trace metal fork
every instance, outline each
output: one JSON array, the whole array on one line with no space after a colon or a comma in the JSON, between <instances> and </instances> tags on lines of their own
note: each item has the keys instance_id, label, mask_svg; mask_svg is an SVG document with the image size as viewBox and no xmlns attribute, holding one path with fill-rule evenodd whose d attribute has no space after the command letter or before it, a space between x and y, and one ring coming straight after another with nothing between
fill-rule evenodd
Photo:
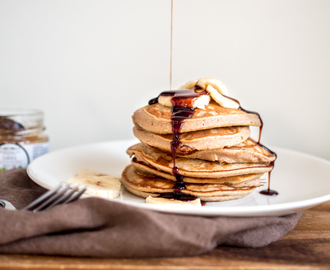
<instances>
[{"instance_id":1,"label":"metal fork","mask_svg":"<svg viewBox=\"0 0 330 270\"><path fill-rule=\"evenodd\" d=\"M26 210L35 212L49 209L57 205L62 204L66 204L72 202L76 200L87 190L86 186L82 188L79 186L72 188L72 186L65 183L61 183L61 184L50 190L39 197L21 210ZM9 209L16 209L7 201L2 200L2 206L10 206Z\"/></svg>"},{"instance_id":2,"label":"metal fork","mask_svg":"<svg viewBox=\"0 0 330 270\"><path fill-rule=\"evenodd\" d=\"M72 202L76 200L87 190L86 186L80 189L80 186L75 186L77 187L72 188L72 186L65 183L61 183L60 185L50 190L35 200L27 206L20 210L27 210L35 212L45 210L47 210L57 205L62 204L66 204Z\"/></svg>"}]
</instances>

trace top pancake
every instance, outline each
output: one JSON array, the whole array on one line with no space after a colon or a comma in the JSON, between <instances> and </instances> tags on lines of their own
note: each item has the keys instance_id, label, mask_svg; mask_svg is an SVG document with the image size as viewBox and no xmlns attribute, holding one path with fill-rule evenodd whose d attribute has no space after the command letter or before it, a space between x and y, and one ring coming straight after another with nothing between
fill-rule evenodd
<instances>
[{"instance_id":1,"label":"top pancake","mask_svg":"<svg viewBox=\"0 0 330 270\"><path fill-rule=\"evenodd\" d=\"M195 109L195 112L192 118L183 120L184 123L180 132L188 132L209 129L218 127L239 126L260 126L261 123L258 115L253 113L247 113L242 110L226 108L219 105L213 101L203 109ZM160 134L172 134L171 115L172 117L172 108L164 106L158 103L146 106L136 110L133 116L133 122L142 128L150 132Z\"/></svg>"}]
</instances>

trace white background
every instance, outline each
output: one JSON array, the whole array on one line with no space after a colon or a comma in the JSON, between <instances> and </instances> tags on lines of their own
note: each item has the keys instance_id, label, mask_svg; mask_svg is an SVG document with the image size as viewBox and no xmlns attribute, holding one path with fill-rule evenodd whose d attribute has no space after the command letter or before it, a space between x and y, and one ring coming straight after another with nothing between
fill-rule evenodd
<instances>
[{"instance_id":1,"label":"white background","mask_svg":"<svg viewBox=\"0 0 330 270\"><path fill-rule=\"evenodd\" d=\"M24 1L0 0L0 107L33 108L43 110L48 134L51 139L51 149L55 150L69 146L103 141L133 138L131 116L136 109L147 104L148 100L169 89L170 49L170 0L34 0ZM261 143L270 146L279 146L313 154L330 160L330 105L330 1L321 0L174 0L173 73L173 89L189 80L204 77L213 77L225 82L231 96L239 100L243 108L259 112L265 124Z\"/></svg>"}]
</instances>

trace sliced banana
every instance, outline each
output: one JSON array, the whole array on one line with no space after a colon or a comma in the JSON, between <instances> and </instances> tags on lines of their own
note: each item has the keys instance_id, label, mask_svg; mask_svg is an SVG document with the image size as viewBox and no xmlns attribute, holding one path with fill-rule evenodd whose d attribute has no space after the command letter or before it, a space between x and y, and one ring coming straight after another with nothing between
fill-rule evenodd
<instances>
[{"instance_id":1,"label":"sliced banana","mask_svg":"<svg viewBox=\"0 0 330 270\"><path fill-rule=\"evenodd\" d=\"M201 202L199 198L189 201L183 201L172 199L163 198L148 196L145 202L150 204L169 205L183 205L190 206L201 207Z\"/></svg>"},{"instance_id":2,"label":"sliced banana","mask_svg":"<svg viewBox=\"0 0 330 270\"><path fill-rule=\"evenodd\" d=\"M224 96L216 90L213 86L209 85L206 88L206 90L217 103L223 107L237 109L240 107L240 104L231 99L228 98Z\"/></svg>"},{"instance_id":3,"label":"sliced banana","mask_svg":"<svg viewBox=\"0 0 330 270\"><path fill-rule=\"evenodd\" d=\"M191 89L196 86L198 86L203 89L207 91L210 95L217 103L223 107L230 108L238 109L241 105L239 103L233 100L226 97L224 96L228 95L228 90L226 86L220 81L212 78L200 78L202 79L188 81L186 84L182 85L179 89Z\"/></svg>"},{"instance_id":4,"label":"sliced banana","mask_svg":"<svg viewBox=\"0 0 330 270\"><path fill-rule=\"evenodd\" d=\"M210 100L210 96L205 94L195 98L192 102L192 108L198 108L203 109L209 104ZM158 103L168 107L172 107L172 97L170 96L159 96L158 101Z\"/></svg>"},{"instance_id":5,"label":"sliced banana","mask_svg":"<svg viewBox=\"0 0 330 270\"><path fill-rule=\"evenodd\" d=\"M101 172L89 169L83 169L79 171L78 171L75 176L83 177L86 176L109 176L109 175L102 173Z\"/></svg>"},{"instance_id":6,"label":"sliced banana","mask_svg":"<svg viewBox=\"0 0 330 270\"><path fill-rule=\"evenodd\" d=\"M224 95L228 95L228 90L226 86L220 81L216 79L210 78L204 78L197 80L196 85L202 88L203 89L205 89L210 85L216 89L219 93Z\"/></svg>"},{"instance_id":7,"label":"sliced banana","mask_svg":"<svg viewBox=\"0 0 330 270\"><path fill-rule=\"evenodd\" d=\"M189 89L193 88L196 84L198 80L192 80L190 81L189 81L185 84L179 87L178 89Z\"/></svg>"},{"instance_id":8,"label":"sliced banana","mask_svg":"<svg viewBox=\"0 0 330 270\"><path fill-rule=\"evenodd\" d=\"M164 105L162 106L172 107L172 96L159 96L158 99L158 103Z\"/></svg>"},{"instance_id":9,"label":"sliced banana","mask_svg":"<svg viewBox=\"0 0 330 270\"><path fill-rule=\"evenodd\" d=\"M211 99L209 95L201 95L201 96L193 100L192 104L194 109L195 108L205 109L205 105L206 106L209 104L210 100Z\"/></svg>"},{"instance_id":10,"label":"sliced banana","mask_svg":"<svg viewBox=\"0 0 330 270\"><path fill-rule=\"evenodd\" d=\"M84 169L85 170L78 171L74 177L69 178L68 183L75 185L88 186L88 188L85 193L85 194L89 195L94 196L110 199L118 198L120 195L121 187L121 183L120 179L94 170Z\"/></svg>"}]
</instances>

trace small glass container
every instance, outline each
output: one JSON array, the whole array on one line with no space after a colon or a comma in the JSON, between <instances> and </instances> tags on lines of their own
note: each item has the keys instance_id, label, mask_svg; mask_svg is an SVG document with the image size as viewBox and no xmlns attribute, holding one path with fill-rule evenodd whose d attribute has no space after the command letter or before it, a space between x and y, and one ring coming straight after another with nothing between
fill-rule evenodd
<instances>
[{"instance_id":1,"label":"small glass container","mask_svg":"<svg viewBox=\"0 0 330 270\"><path fill-rule=\"evenodd\" d=\"M44 115L42 111L30 109L0 109L0 172L15 168L26 168L29 163L36 158L44 154L49 152L49 138L44 132L45 129L44 124Z\"/></svg>"}]
</instances>

